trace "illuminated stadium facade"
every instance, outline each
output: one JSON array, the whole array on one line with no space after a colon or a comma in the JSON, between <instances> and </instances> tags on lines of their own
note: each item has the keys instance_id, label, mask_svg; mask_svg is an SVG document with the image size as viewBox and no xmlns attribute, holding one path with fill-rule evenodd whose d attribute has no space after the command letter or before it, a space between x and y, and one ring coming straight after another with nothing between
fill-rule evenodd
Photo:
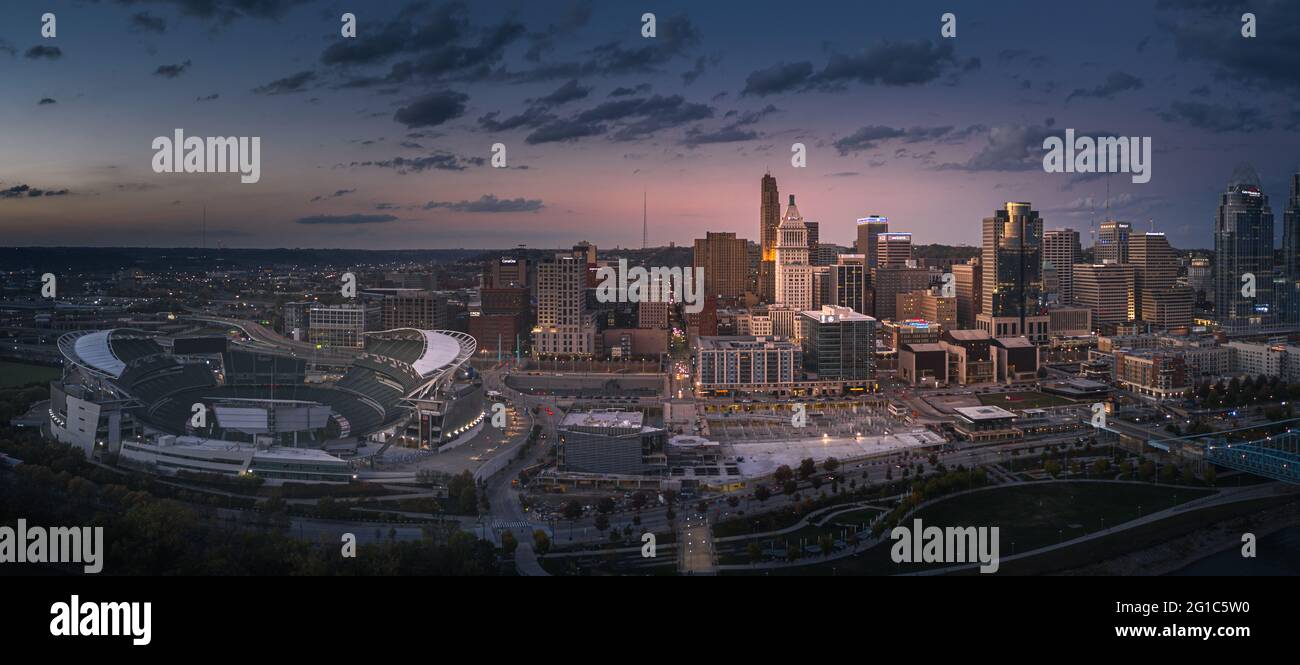
<instances>
[{"instance_id":1,"label":"illuminated stadium facade","mask_svg":"<svg viewBox=\"0 0 1300 665\"><path fill-rule=\"evenodd\" d=\"M235 475L252 473L271 480L346 481L352 478L352 467L344 458L364 446L378 451L393 445L439 448L474 427L483 419L481 382L467 364L477 348L473 338L461 332L403 328L366 334L364 347L348 364L337 381L308 380L307 361L286 349L269 351L219 337L167 337L132 329L68 333L57 342L65 361L63 377L51 384L48 436L93 456L170 475L183 471Z\"/></svg>"}]
</instances>

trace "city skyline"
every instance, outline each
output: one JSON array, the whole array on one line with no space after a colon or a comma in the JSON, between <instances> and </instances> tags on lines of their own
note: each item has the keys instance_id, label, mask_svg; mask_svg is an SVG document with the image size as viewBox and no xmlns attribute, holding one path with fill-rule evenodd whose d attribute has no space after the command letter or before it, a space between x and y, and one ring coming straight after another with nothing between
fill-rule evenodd
<instances>
[{"instance_id":1,"label":"city skyline","mask_svg":"<svg viewBox=\"0 0 1300 665\"><path fill-rule=\"evenodd\" d=\"M536 6L513 2L413 4L381 1L358 9L358 38L339 38L340 6L294 3L102 3L53 7L59 21L55 39L40 37L42 8L30 7L0 25L0 65L13 91L0 106L0 121L13 130L0 137L0 228L10 245L417 248L560 248L584 239L603 247L640 247L643 194L648 200L650 246L688 245L709 230L760 242L753 181L768 170L818 226L821 242L852 246L857 218L879 213L923 243L979 245L983 212L1009 201L1033 201L1047 229L1074 228L1088 247L1092 225L1110 217L1166 232L1175 248L1210 248L1217 197L1238 161L1255 165L1265 194L1282 202L1296 168L1300 114L1290 109L1300 85L1300 8L1286 3L1259 2L1259 37L1242 39L1236 6L1170 1L1151 6L1122 5L1125 22L1113 23L1117 2L1080 9L1065 32L1048 16L1013 5L959 9L956 39L939 37L941 5L849 7L817 2L800 8L799 21L821 27L782 38L780 50L754 35L772 31L789 10L779 3L656 6L658 36L642 38L640 11L579 1ZM1151 183L1135 184L1126 176L1044 173L1041 140L1066 132L1152 137ZM261 137L261 179L245 185L234 174L158 174L150 170L152 140L180 128L187 134ZM807 147L808 167L790 166L792 143ZM491 168L493 143L506 146L508 168ZM1012 48L999 38L1009 28L1020 37Z\"/></svg>"}]
</instances>

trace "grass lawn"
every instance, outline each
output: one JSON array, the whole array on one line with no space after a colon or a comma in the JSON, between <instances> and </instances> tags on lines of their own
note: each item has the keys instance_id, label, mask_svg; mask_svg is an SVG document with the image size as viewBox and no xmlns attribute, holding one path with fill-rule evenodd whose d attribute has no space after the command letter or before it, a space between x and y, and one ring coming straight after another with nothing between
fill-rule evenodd
<instances>
[{"instance_id":1,"label":"grass lawn","mask_svg":"<svg viewBox=\"0 0 1300 665\"><path fill-rule=\"evenodd\" d=\"M44 383L57 378L62 374L60 368L42 365L37 365L4 361L0 361L0 388L16 387L32 383Z\"/></svg>"},{"instance_id":2,"label":"grass lawn","mask_svg":"<svg viewBox=\"0 0 1300 665\"><path fill-rule=\"evenodd\" d=\"M1053 544L1099 530L1105 525L1112 526L1137 518L1139 505L1143 515L1210 494L1210 490L1175 489L1159 485L1119 483L1082 483L1062 482L1037 485L1009 485L951 498L928 507L908 518L906 526L919 517L925 526L997 526L1000 530L1000 555L1005 556ZM829 575L833 565L836 574L877 575L919 571L934 565L920 564L895 564L890 557L891 540L857 556L828 564L781 569L772 574Z\"/></svg>"},{"instance_id":3,"label":"grass lawn","mask_svg":"<svg viewBox=\"0 0 1300 665\"><path fill-rule=\"evenodd\" d=\"M988 394L978 394L977 396L982 405L994 405L1010 410L1018 410L1058 406L1075 404L1076 403L1063 397L1032 391L1025 391L1021 392L1015 392Z\"/></svg>"}]
</instances>

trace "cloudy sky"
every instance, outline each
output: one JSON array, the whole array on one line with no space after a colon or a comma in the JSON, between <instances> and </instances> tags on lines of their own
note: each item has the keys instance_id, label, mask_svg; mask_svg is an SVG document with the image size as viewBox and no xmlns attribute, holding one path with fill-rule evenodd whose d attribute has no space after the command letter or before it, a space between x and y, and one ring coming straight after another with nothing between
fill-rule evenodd
<instances>
[{"instance_id":1,"label":"cloudy sky","mask_svg":"<svg viewBox=\"0 0 1300 665\"><path fill-rule=\"evenodd\" d=\"M435 2L248 0L109 0L41 3L14 0L0 14L0 245L198 245L205 207L208 246L400 248L556 247L587 239L601 246L640 246L643 191L649 200L650 244L687 243L711 229L757 239L759 179L769 169L829 242L850 243L856 217L881 213L920 242L979 243L979 221L1005 200L1031 200L1051 228L1090 229L1109 201L1113 217L1167 232L1178 247L1212 247L1212 216L1219 191L1240 161L1256 167L1280 221L1287 175L1300 165L1300 2L1258 0L1088 1L1070 9L1039 2L678 2L566 0ZM1042 141L1070 127L1078 133L1152 137L1151 182L1134 185L1129 177L1044 173ZM191 136L261 136L261 181L243 185L236 174L155 174L151 143L177 128ZM358 15L357 39L338 34L344 11ZM940 15L957 14L957 38L940 38ZM57 37L41 38L41 13L56 13ZM1257 15L1257 38L1241 37L1242 12ZM791 144L807 145L807 168L791 167ZM491 167L491 146L504 144L508 168ZM640 34L645 11L656 14L656 37Z\"/></svg>"}]
</instances>

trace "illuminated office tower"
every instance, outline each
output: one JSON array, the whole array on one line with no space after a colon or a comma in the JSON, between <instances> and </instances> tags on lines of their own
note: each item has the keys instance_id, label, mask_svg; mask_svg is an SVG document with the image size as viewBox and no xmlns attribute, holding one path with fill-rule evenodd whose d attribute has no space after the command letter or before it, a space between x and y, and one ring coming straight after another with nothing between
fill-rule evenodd
<instances>
[{"instance_id":1,"label":"illuminated office tower","mask_svg":"<svg viewBox=\"0 0 1300 665\"><path fill-rule=\"evenodd\" d=\"M868 268L878 267L877 256L877 239L879 234L888 232L888 218L876 215L857 219L857 253L865 255Z\"/></svg>"},{"instance_id":2,"label":"illuminated office tower","mask_svg":"<svg viewBox=\"0 0 1300 665\"><path fill-rule=\"evenodd\" d=\"M1225 332L1232 334L1255 332L1272 327L1277 323L1273 311L1273 215L1266 196L1260 188L1258 175L1249 166L1236 168L1225 191L1221 195L1215 221L1215 264L1214 274L1216 319ZM1253 284L1253 291L1244 287Z\"/></svg>"},{"instance_id":3,"label":"illuminated office tower","mask_svg":"<svg viewBox=\"0 0 1300 665\"><path fill-rule=\"evenodd\" d=\"M1047 342L1049 318L1045 310L1042 292L1042 254L1043 220L1028 202L1008 202L992 216L983 220L982 237L982 258L983 304L976 324L993 338L1025 336L1037 343Z\"/></svg>"},{"instance_id":4,"label":"illuminated office tower","mask_svg":"<svg viewBox=\"0 0 1300 665\"><path fill-rule=\"evenodd\" d=\"M1123 264L1129 262L1129 254L1131 231L1131 223L1112 220L1107 220L1100 225L1096 245L1094 249L1094 260L1098 263L1114 263Z\"/></svg>"},{"instance_id":5,"label":"illuminated office tower","mask_svg":"<svg viewBox=\"0 0 1300 665\"><path fill-rule=\"evenodd\" d=\"M758 297L765 302L772 302L775 296L775 269L777 234L777 228L780 223L780 212L779 195L776 179L769 172L761 178L760 219L760 241L761 253L758 277Z\"/></svg>"},{"instance_id":6,"label":"illuminated office tower","mask_svg":"<svg viewBox=\"0 0 1300 665\"><path fill-rule=\"evenodd\" d=\"M1043 237L1043 260L1052 264L1056 268L1058 302L1063 305L1071 304L1073 296L1072 285L1073 265L1080 262L1081 250L1079 235L1077 231L1068 228L1045 231Z\"/></svg>"},{"instance_id":7,"label":"illuminated office tower","mask_svg":"<svg viewBox=\"0 0 1300 665\"><path fill-rule=\"evenodd\" d=\"M888 268L907 267L912 258L912 233L888 232L879 234L876 241L877 267Z\"/></svg>"},{"instance_id":8,"label":"illuminated office tower","mask_svg":"<svg viewBox=\"0 0 1300 665\"><path fill-rule=\"evenodd\" d=\"M805 225L796 205L794 195L790 195L787 210L777 230L777 240L775 257L776 269L776 285L775 302L792 308L796 311L809 310L812 306L812 279Z\"/></svg>"}]
</instances>

